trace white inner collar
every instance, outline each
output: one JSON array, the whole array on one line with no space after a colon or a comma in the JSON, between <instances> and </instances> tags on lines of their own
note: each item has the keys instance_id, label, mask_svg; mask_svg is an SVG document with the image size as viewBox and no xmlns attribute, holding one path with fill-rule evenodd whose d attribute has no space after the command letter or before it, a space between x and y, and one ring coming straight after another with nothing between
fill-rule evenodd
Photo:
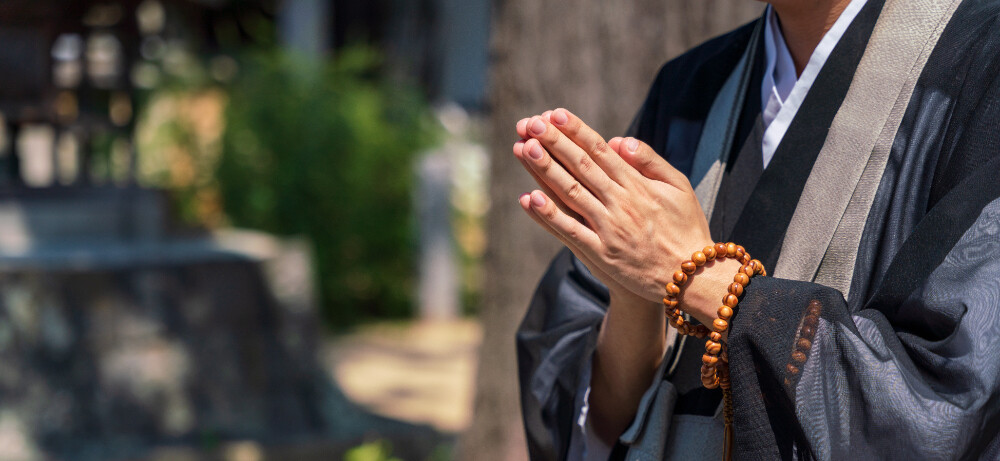
<instances>
[{"instance_id":1,"label":"white inner collar","mask_svg":"<svg viewBox=\"0 0 1000 461\"><path fill-rule=\"evenodd\" d=\"M781 31L781 27L774 9L769 5L765 24L764 39L766 61L761 91L762 120L765 128L762 145L763 164L766 168L810 88L832 51L867 0L852 0L814 50L801 75L796 76L794 62Z\"/></svg>"}]
</instances>

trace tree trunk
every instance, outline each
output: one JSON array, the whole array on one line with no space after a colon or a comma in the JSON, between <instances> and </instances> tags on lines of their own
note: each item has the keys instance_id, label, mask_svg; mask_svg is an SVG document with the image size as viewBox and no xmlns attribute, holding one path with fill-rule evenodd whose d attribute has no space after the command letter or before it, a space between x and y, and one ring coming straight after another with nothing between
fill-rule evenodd
<instances>
[{"instance_id":1,"label":"tree trunk","mask_svg":"<svg viewBox=\"0 0 1000 461\"><path fill-rule=\"evenodd\" d=\"M535 188L532 181L512 154L511 146L517 139L514 126L518 119L558 107L567 107L608 138L621 134L637 111L656 72L666 60L707 39L753 19L763 9L761 3L745 0L633 0L622 3L593 0L496 0L493 6L493 15L489 134L492 161L490 194L492 205L486 221L490 239L485 259L486 281L480 315L484 330L472 425L462 438L455 458L482 461L527 459L520 413L514 334L544 268L560 245L526 216L517 203L518 196Z\"/></svg>"}]
</instances>

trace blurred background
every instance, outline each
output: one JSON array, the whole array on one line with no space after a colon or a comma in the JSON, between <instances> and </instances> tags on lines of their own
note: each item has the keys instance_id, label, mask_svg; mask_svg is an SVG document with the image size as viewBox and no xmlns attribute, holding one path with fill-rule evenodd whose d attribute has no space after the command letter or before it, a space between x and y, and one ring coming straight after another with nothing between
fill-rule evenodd
<instances>
[{"instance_id":1,"label":"blurred background","mask_svg":"<svg viewBox=\"0 0 1000 461\"><path fill-rule=\"evenodd\" d=\"M754 0L240 0L2 0L0 12L0 460L525 460L516 375L514 331L557 243L523 215L515 199L533 185L510 153L516 120L559 106L571 109L608 137L620 134L634 115L660 65L693 45L754 18L763 6Z\"/></svg>"}]
</instances>

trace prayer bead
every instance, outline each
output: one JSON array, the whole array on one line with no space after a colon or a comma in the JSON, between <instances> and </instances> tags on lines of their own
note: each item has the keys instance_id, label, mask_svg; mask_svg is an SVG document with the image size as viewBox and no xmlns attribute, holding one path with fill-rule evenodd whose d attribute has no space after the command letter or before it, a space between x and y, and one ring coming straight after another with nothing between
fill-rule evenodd
<instances>
[{"instance_id":1,"label":"prayer bead","mask_svg":"<svg viewBox=\"0 0 1000 461\"><path fill-rule=\"evenodd\" d=\"M666 285L666 290L667 294L671 296L676 297L680 294L680 289L678 285L672 282Z\"/></svg>"},{"instance_id":2,"label":"prayer bead","mask_svg":"<svg viewBox=\"0 0 1000 461\"><path fill-rule=\"evenodd\" d=\"M706 351L711 354L716 355L720 353L722 347L720 343L712 341L706 341Z\"/></svg>"},{"instance_id":3,"label":"prayer bead","mask_svg":"<svg viewBox=\"0 0 1000 461\"><path fill-rule=\"evenodd\" d=\"M818 317L810 315L809 315L804 318L803 323L805 325L807 325L811 327L816 327L818 323Z\"/></svg>"},{"instance_id":4,"label":"prayer bead","mask_svg":"<svg viewBox=\"0 0 1000 461\"><path fill-rule=\"evenodd\" d=\"M803 352L797 350L792 352L791 357L793 362L800 365L805 362L807 357L806 356Z\"/></svg>"},{"instance_id":5,"label":"prayer bead","mask_svg":"<svg viewBox=\"0 0 1000 461\"><path fill-rule=\"evenodd\" d=\"M749 278L745 273L739 272L734 276L734 282L739 284L745 287L749 282Z\"/></svg>"},{"instance_id":6,"label":"prayer bead","mask_svg":"<svg viewBox=\"0 0 1000 461\"><path fill-rule=\"evenodd\" d=\"M787 364L786 366L786 370L789 374L794 375L798 374L799 372L799 368L791 364Z\"/></svg>"},{"instance_id":7,"label":"prayer bead","mask_svg":"<svg viewBox=\"0 0 1000 461\"><path fill-rule=\"evenodd\" d=\"M802 337L805 337L811 340L814 336L815 332L815 330L812 326L804 325L801 330L801 333Z\"/></svg>"},{"instance_id":8,"label":"prayer bead","mask_svg":"<svg viewBox=\"0 0 1000 461\"><path fill-rule=\"evenodd\" d=\"M689 275L693 274L697 269L697 267L693 262L689 261L686 261L680 265L683 272Z\"/></svg>"},{"instance_id":9,"label":"prayer bead","mask_svg":"<svg viewBox=\"0 0 1000 461\"><path fill-rule=\"evenodd\" d=\"M707 261L707 257L703 252L699 251L692 254L692 260L696 266L703 266Z\"/></svg>"},{"instance_id":10,"label":"prayer bead","mask_svg":"<svg viewBox=\"0 0 1000 461\"><path fill-rule=\"evenodd\" d=\"M680 270L673 272L673 279L676 284L680 286L685 284L687 282L688 278L687 274Z\"/></svg>"},{"instance_id":11,"label":"prayer bead","mask_svg":"<svg viewBox=\"0 0 1000 461\"><path fill-rule=\"evenodd\" d=\"M707 366L703 366L701 369L701 375L702 377L709 376L714 377L716 373L716 367Z\"/></svg>"},{"instance_id":12,"label":"prayer bead","mask_svg":"<svg viewBox=\"0 0 1000 461\"><path fill-rule=\"evenodd\" d=\"M715 331L720 332L720 333L725 331L728 327L728 322L725 320L719 319L715 319L713 322L713 326L715 330Z\"/></svg>"},{"instance_id":13,"label":"prayer bead","mask_svg":"<svg viewBox=\"0 0 1000 461\"><path fill-rule=\"evenodd\" d=\"M736 246L735 244L730 242L726 244L726 249L727 257L732 258L736 256Z\"/></svg>"},{"instance_id":14,"label":"prayer bead","mask_svg":"<svg viewBox=\"0 0 1000 461\"><path fill-rule=\"evenodd\" d=\"M750 277L754 276L755 275L755 271L748 265L744 265L741 267L741 271Z\"/></svg>"},{"instance_id":15,"label":"prayer bead","mask_svg":"<svg viewBox=\"0 0 1000 461\"><path fill-rule=\"evenodd\" d=\"M808 352L811 348L812 343L809 339L803 338L799 338L796 343L797 349L804 352Z\"/></svg>"},{"instance_id":16,"label":"prayer bead","mask_svg":"<svg viewBox=\"0 0 1000 461\"><path fill-rule=\"evenodd\" d=\"M702 358L703 363L706 365L710 366L714 366L718 363L719 359L717 356L712 355L708 354L704 354Z\"/></svg>"},{"instance_id":17,"label":"prayer bead","mask_svg":"<svg viewBox=\"0 0 1000 461\"><path fill-rule=\"evenodd\" d=\"M730 284L728 288L728 292L733 295L738 297L743 295L744 290L743 285L733 282L735 283Z\"/></svg>"},{"instance_id":18,"label":"prayer bead","mask_svg":"<svg viewBox=\"0 0 1000 461\"><path fill-rule=\"evenodd\" d=\"M667 307L672 308L676 307L679 303L679 302L676 298L671 296L668 296L663 298L663 304Z\"/></svg>"},{"instance_id":19,"label":"prayer bead","mask_svg":"<svg viewBox=\"0 0 1000 461\"><path fill-rule=\"evenodd\" d=\"M735 307L738 303L739 301L738 297L732 294L729 294L725 295L722 301L724 305L731 307Z\"/></svg>"},{"instance_id":20,"label":"prayer bead","mask_svg":"<svg viewBox=\"0 0 1000 461\"><path fill-rule=\"evenodd\" d=\"M724 243L719 242L715 246L716 254L716 258L723 258L727 257L727 245Z\"/></svg>"},{"instance_id":21,"label":"prayer bead","mask_svg":"<svg viewBox=\"0 0 1000 461\"><path fill-rule=\"evenodd\" d=\"M728 321L733 315L733 311L731 307L727 306L722 306L718 309L717 313L720 319Z\"/></svg>"},{"instance_id":22,"label":"prayer bead","mask_svg":"<svg viewBox=\"0 0 1000 461\"><path fill-rule=\"evenodd\" d=\"M709 339L716 342L720 342L722 338L722 337L721 333L712 331L714 332L709 332Z\"/></svg>"},{"instance_id":23,"label":"prayer bead","mask_svg":"<svg viewBox=\"0 0 1000 461\"><path fill-rule=\"evenodd\" d=\"M714 247L710 245L711 246L706 246L702 251L705 255L707 259L707 260L711 261L715 259L716 255L716 251Z\"/></svg>"}]
</instances>

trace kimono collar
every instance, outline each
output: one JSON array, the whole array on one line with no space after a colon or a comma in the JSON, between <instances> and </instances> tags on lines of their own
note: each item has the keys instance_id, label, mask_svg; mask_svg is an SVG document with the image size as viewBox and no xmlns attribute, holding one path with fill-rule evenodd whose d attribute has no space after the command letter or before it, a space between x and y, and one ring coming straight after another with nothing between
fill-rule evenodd
<instances>
[{"instance_id":1,"label":"kimono collar","mask_svg":"<svg viewBox=\"0 0 1000 461\"><path fill-rule=\"evenodd\" d=\"M867 0L852 0L814 50L805 68L800 76L796 76L794 63L781 31L780 23L774 10L769 4L766 16L764 35L765 61L765 69L762 82L761 95L762 121L766 129L762 142L763 164L766 168L801 104L827 59L832 51Z\"/></svg>"}]
</instances>

